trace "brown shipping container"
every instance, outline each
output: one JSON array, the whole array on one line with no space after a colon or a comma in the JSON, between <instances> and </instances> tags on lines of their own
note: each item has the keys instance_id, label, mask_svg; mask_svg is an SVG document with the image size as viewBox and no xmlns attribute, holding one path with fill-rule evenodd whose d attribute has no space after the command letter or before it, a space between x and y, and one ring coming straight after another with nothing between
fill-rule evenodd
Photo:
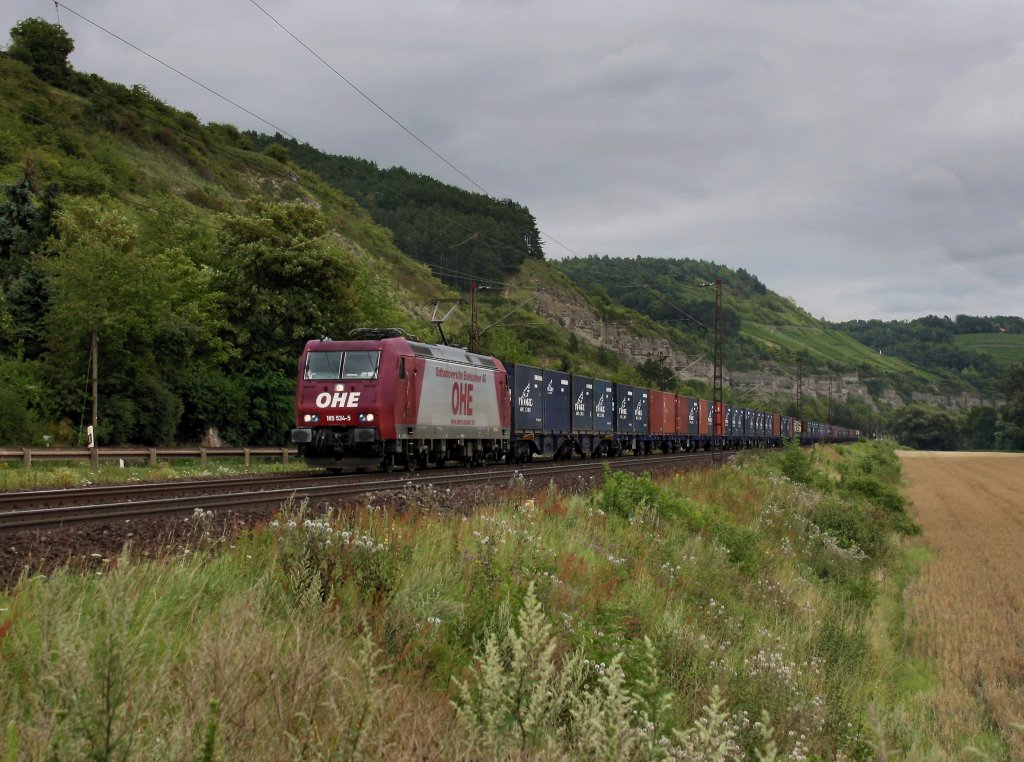
<instances>
[{"instance_id":1,"label":"brown shipping container","mask_svg":"<svg viewBox=\"0 0 1024 762\"><path fill-rule=\"evenodd\" d=\"M686 434L688 430L688 418L689 400L687 396L675 395L675 421L674 434Z\"/></svg>"},{"instance_id":2,"label":"brown shipping container","mask_svg":"<svg viewBox=\"0 0 1024 762\"><path fill-rule=\"evenodd\" d=\"M674 434L676 429L676 394L669 392L663 392L662 406L664 414L664 434Z\"/></svg>"},{"instance_id":3,"label":"brown shipping container","mask_svg":"<svg viewBox=\"0 0 1024 762\"><path fill-rule=\"evenodd\" d=\"M655 390L650 390L650 427L649 434L658 435L669 433L674 423L674 409L670 412L669 405L672 398L671 394Z\"/></svg>"},{"instance_id":4,"label":"brown shipping container","mask_svg":"<svg viewBox=\"0 0 1024 762\"><path fill-rule=\"evenodd\" d=\"M781 436L781 415L777 413L772 414L772 436L777 438Z\"/></svg>"},{"instance_id":5,"label":"brown shipping container","mask_svg":"<svg viewBox=\"0 0 1024 762\"><path fill-rule=\"evenodd\" d=\"M698 432L699 436L709 436L708 425L708 415L711 404L710 401L701 399L699 402L699 409Z\"/></svg>"}]
</instances>

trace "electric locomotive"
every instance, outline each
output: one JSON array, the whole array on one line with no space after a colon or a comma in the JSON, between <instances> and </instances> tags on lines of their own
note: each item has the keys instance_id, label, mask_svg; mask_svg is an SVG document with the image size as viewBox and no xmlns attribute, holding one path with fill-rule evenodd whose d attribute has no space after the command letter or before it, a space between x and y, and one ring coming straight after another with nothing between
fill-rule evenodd
<instances>
[{"instance_id":1,"label":"electric locomotive","mask_svg":"<svg viewBox=\"0 0 1024 762\"><path fill-rule=\"evenodd\" d=\"M510 428L509 390L506 370L499 360L455 347L426 344L414 340L399 329L361 329L349 340L318 339L307 342L299 361L296 397L296 428L291 431L291 439L308 465L337 471L378 469L389 472L398 464L411 471L431 463L442 465L448 461L470 464L500 461L507 456Z\"/></svg>"}]
</instances>

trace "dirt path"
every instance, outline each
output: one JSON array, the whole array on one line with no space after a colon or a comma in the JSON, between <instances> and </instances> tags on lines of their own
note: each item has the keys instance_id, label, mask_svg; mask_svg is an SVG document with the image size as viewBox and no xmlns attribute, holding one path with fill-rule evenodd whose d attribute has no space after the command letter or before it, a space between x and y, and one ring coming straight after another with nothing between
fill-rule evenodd
<instances>
[{"instance_id":1,"label":"dirt path","mask_svg":"<svg viewBox=\"0 0 1024 762\"><path fill-rule=\"evenodd\" d=\"M925 657L938 666L941 683L927 699L948 734L946 749L960 748L963 739L995 728L1008 741L1013 759L1024 759L1024 682L1024 455L1004 454L900 452L909 497L913 504L912 512L923 529L923 541L935 555L905 592L908 644L912 655Z\"/></svg>"}]
</instances>

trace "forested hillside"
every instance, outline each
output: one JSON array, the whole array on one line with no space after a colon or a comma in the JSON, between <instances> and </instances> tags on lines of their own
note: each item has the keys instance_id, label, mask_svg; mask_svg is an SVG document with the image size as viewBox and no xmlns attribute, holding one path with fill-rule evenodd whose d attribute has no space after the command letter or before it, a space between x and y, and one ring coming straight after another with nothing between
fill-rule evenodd
<instances>
[{"instance_id":1,"label":"forested hillside","mask_svg":"<svg viewBox=\"0 0 1024 762\"><path fill-rule=\"evenodd\" d=\"M271 137L255 133L246 133L256 147L262 149L275 145L287 148L287 154L297 165L315 172L327 182L352 197L366 209L375 221L393 232L397 246L408 255L431 266L436 277L465 290L469 279L501 281L517 272L526 259L543 259L544 254L535 220L527 208L509 199L496 200L480 193L472 193L400 167L381 169L372 162L353 157L329 155L309 145L277 135Z\"/></svg>"},{"instance_id":2,"label":"forested hillside","mask_svg":"<svg viewBox=\"0 0 1024 762\"><path fill-rule=\"evenodd\" d=\"M257 152L249 139L229 125L202 125L195 116L168 106L139 86L128 87L71 70L65 58L73 45L61 28L31 18L14 29L9 54L0 56L0 404L0 443L33 443L46 433L56 442L82 442L81 428L89 422L91 345L94 333L98 350L99 443L160 444L197 440L212 426L234 443L283 444L291 424L295 358L309 336L342 335L359 324L383 324L425 331L429 324L405 307L444 293L439 283L395 247L390 232L380 227L350 198L278 157Z\"/></svg>"},{"instance_id":3,"label":"forested hillside","mask_svg":"<svg viewBox=\"0 0 1024 762\"><path fill-rule=\"evenodd\" d=\"M907 321L858 320L835 324L835 328L868 346L887 355L900 357L922 368L939 373L955 373L985 394L1000 394L1004 366L1024 362L1024 318L1009 316L978 317L959 315L954 318L929 316Z\"/></svg>"},{"instance_id":4,"label":"forested hillside","mask_svg":"<svg viewBox=\"0 0 1024 762\"><path fill-rule=\"evenodd\" d=\"M913 393L1000 395L1006 380L1000 361L1010 359L1015 345L1006 340L987 353L977 344L955 340L957 336L981 336L1002 330L1024 333L1021 318L974 318L959 315L956 321L929 317L907 322L857 321L833 325L818 320L789 300L767 289L757 278L741 268L735 270L709 262L685 259L587 257L563 260L559 266L597 300L622 305L691 335L692 348L707 351L714 314L714 292L700 286L720 278L723 283L722 323L726 363L732 370L745 370L766 363L792 364L798 356L809 374L855 373L877 393L889 386L909 401Z\"/></svg>"},{"instance_id":5,"label":"forested hillside","mask_svg":"<svg viewBox=\"0 0 1024 762\"><path fill-rule=\"evenodd\" d=\"M523 205L464 191L400 168L383 169L358 158L331 156L294 141L241 132L230 124L203 124L195 115L174 108L147 91L74 71L66 60L74 44L60 27L32 18L14 27L8 52L0 54L0 410L0 444L79 443L91 415L91 369L98 368L99 444L196 442L213 427L232 444L283 444L292 421L295 360L306 338L342 334L360 325L397 325L432 340L431 303L466 296L470 280L479 281L479 347L507 361L538 363L621 381L707 395L700 376L681 383L663 359L672 353L700 363L712 355L715 289L704 285L722 279L727 399L786 408L795 402L790 389L769 380L791 375L798 362L806 378L849 376L859 385L856 399L836 400L836 422L864 428L863 419L886 421L902 403L987 397L992 402L959 420L949 413L926 424L947 443L958 437L980 444L1015 441L1022 427L1017 387L1004 371L1018 363L1024 324L1020 318L926 318L908 323L865 321L828 326L744 271L692 260L591 257L545 262L536 221ZM470 342L469 311L462 306L444 326L454 344ZM803 413L830 415L820 387L805 398ZM766 392L732 384L742 373L769 378ZM1017 400L996 415L1001 399Z\"/></svg>"}]
</instances>

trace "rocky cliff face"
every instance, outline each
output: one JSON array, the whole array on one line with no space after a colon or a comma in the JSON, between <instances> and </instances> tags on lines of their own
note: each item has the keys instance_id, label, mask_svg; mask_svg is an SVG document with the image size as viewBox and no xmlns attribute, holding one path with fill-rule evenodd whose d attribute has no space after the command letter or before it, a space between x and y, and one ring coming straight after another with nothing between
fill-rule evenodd
<instances>
[{"instance_id":1,"label":"rocky cliff face","mask_svg":"<svg viewBox=\"0 0 1024 762\"><path fill-rule=\"evenodd\" d=\"M635 365L650 359L663 360L680 379L701 381L709 384L713 382L713 363L709 357L686 355L676 352L666 340L655 336L640 336L618 323L605 321L595 314L585 302L554 291L544 291L539 294L534 309L541 316L570 330L581 340L594 346L608 349ZM725 368L726 385L737 391L749 392L754 396L764 395L795 396L797 383L792 371L769 365L758 371L731 373ZM856 373L837 376L805 376L802 380L802 395L826 397L831 393L833 399L847 401L853 396L872 400L871 392ZM954 396L916 393L913 400L950 408L964 408L981 403L977 397ZM885 388L875 401L898 407L907 404L892 388Z\"/></svg>"},{"instance_id":2,"label":"rocky cliff face","mask_svg":"<svg viewBox=\"0 0 1024 762\"><path fill-rule=\"evenodd\" d=\"M571 299L564 294L546 291L539 294L535 309L539 315L570 330L580 339L594 346L607 348L635 365L649 359L662 359L683 380L695 379L711 383L713 376L713 362L702 356L690 356L677 353L668 342L659 337L639 336L620 324L604 321L592 311L585 302Z\"/></svg>"}]
</instances>

